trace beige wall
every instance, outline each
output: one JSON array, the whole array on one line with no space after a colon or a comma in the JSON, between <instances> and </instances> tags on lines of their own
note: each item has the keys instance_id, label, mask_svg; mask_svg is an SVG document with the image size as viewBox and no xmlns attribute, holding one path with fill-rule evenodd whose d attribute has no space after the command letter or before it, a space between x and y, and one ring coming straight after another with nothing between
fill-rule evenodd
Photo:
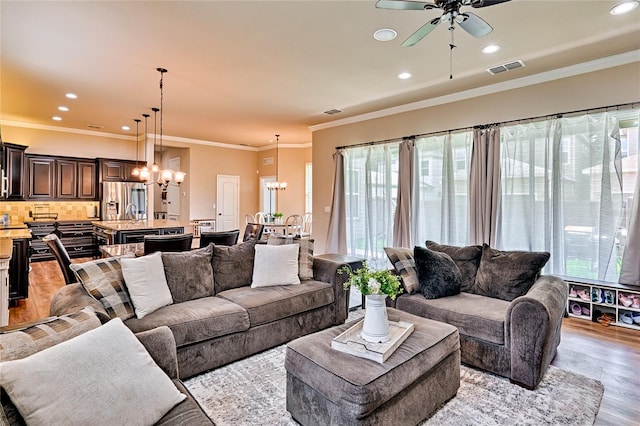
<instances>
[{"instance_id":1,"label":"beige wall","mask_svg":"<svg viewBox=\"0 0 640 426\"><path fill-rule=\"evenodd\" d=\"M331 204L333 164L332 156L336 146L341 146L459 128L544 115L632 102L637 102L640 98L640 62L613 68L494 94L371 120L321 130L313 131L313 232L316 253L324 253L329 216L323 209Z\"/></svg>"}]
</instances>

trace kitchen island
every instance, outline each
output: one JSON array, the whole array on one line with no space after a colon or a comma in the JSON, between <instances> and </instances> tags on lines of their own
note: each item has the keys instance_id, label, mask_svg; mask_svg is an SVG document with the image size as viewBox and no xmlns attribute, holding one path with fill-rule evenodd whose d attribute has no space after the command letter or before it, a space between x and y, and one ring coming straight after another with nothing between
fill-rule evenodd
<instances>
[{"instance_id":1,"label":"kitchen island","mask_svg":"<svg viewBox=\"0 0 640 426\"><path fill-rule=\"evenodd\" d=\"M8 309L11 304L18 299L26 298L28 295L28 268L29 270L28 257L29 241L31 238L31 232L22 224L10 226L8 225L0 227L0 327L8 325L9 314Z\"/></svg>"},{"instance_id":2,"label":"kitchen island","mask_svg":"<svg viewBox=\"0 0 640 426\"><path fill-rule=\"evenodd\" d=\"M144 235L168 235L189 233L192 232L192 224L169 220L150 220L133 221L129 220L115 221L92 221L94 238L96 241L96 246L105 245L135 243L144 241Z\"/></svg>"}]
</instances>

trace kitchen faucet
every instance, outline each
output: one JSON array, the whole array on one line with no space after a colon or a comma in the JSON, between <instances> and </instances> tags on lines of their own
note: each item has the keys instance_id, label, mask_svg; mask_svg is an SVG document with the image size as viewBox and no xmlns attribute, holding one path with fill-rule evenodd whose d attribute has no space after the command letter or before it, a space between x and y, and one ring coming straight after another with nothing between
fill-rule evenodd
<instances>
[{"instance_id":1,"label":"kitchen faucet","mask_svg":"<svg viewBox=\"0 0 640 426\"><path fill-rule=\"evenodd\" d=\"M134 212L137 212L138 208L137 207L134 203L128 203L125 209L125 217L129 216L130 221L131 220L137 221L137 214ZM133 211L130 209L134 208L134 210Z\"/></svg>"}]
</instances>

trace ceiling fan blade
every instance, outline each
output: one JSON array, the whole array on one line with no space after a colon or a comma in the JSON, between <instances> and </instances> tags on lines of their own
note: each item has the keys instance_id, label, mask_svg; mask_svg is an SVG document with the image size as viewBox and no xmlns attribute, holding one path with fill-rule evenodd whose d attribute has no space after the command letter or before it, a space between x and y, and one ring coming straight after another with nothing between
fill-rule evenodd
<instances>
[{"instance_id":1,"label":"ceiling fan blade","mask_svg":"<svg viewBox=\"0 0 640 426\"><path fill-rule=\"evenodd\" d=\"M471 2L471 6L475 8L479 8L486 7L510 1L511 0L472 0Z\"/></svg>"},{"instance_id":2,"label":"ceiling fan blade","mask_svg":"<svg viewBox=\"0 0 640 426\"><path fill-rule=\"evenodd\" d=\"M421 27L402 43L402 47L409 47L414 45L421 40L432 31L433 31L440 22L441 21L440 17L431 20Z\"/></svg>"},{"instance_id":3,"label":"ceiling fan blade","mask_svg":"<svg viewBox=\"0 0 640 426\"><path fill-rule=\"evenodd\" d=\"M434 4L425 2L412 1L404 0L379 0L376 4L376 8L398 10L420 10L437 8L438 6Z\"/></svg>"},{"instance_id":4,"label":"ceiling fan blade","mask_svg":"<svg viewBox=\"0 0 640 426\"><path fill-rule=\"evenodd\" d=\"M488 23L478 16L470 12L467 12L459 15L465 18L462 22L459 22L460 27L461 27L470 34L475 37L478 38L485 36L493 31L493 29Z\"/></svg>"}]
</instances>

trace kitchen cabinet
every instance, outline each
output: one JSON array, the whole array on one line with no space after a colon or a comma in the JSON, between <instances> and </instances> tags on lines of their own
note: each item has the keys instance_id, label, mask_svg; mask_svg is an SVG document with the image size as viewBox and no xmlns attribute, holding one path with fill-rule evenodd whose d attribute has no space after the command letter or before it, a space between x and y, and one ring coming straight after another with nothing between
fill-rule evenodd
<instances>
[{"instance_id":1,"label":"kitchen cabinet","mask_svg":"<svg viewBox=\"0 0 640 426\"><path fill-rule=\"evenodd\" d=\"M43 156L27 155L27 199L41 199L50 200L55 198L55 158L47 156Z\"/></svg>"},{"instance_id":2,"label":"kitchen cabinet","mask_svg":"<svg viewBox=\"0 0 640 426\"><path fill-rule=\"evenodd\" d=\"M25 158L25 154L26 146L6 142L1 145L2 156L1 161L2 169L4 173L2 187L4 191L0 191L0 199L13 200L24 200L24 187L23 182L24 178Z\"/></svg>"},{"instance_id":3,"label":"kitchen cabinet","mask_svg":"<svg viewBox=\"0 0 640 426\"><path fill-rule=\"evenodd\" d=\"M96 164L95 160L74 158L36 155L26 155L27 173L27 198L38 200L97 200L97 183Z\"/></svg>"},{"instance_id":4,"label":"kitchen cabinet","mask_svg":"<svg viewBox=\"0 0 640 426\"><path fill-rule=\"evenodd\" d=\"M50 221L46 222L42 221L27 222L26 225L30 229L32 237L30 261L38 261L55 260L55 257L47 245L42 239L46 235L54 233L58 236L71 258L86 257L90 257L95 255L97 250L97 246L94 240L92 222L88 220L79 220L75 221L62 221L54 222Z\"/></svg>"},{"instance_id":5,"label":"kitchen cabinet","mask_svg":"<svg viewBox=\"0 0 640 426\"><path fill-rule=\"evenodd\" d=\"M132 175L132 171L136 166L141 168L145 164L141 163L136 163L136 161L124 160L99 159L100 167L100 182L141 182L141 179Z\"/></svg>"},{"instance_id":6,"label":"kitchen cabinet","mask_svg":"<svg viewBox=\"0 0 640 426\"><path fill-rule=\"evenodd\" d=\"M10 304L15 304L15 300L24 299L28 297L29 283L29 253L30 243L28 238L21 238L19 239L13 239L13 251L9 266L9 298Z\"/></svg>"}]
</instances>

